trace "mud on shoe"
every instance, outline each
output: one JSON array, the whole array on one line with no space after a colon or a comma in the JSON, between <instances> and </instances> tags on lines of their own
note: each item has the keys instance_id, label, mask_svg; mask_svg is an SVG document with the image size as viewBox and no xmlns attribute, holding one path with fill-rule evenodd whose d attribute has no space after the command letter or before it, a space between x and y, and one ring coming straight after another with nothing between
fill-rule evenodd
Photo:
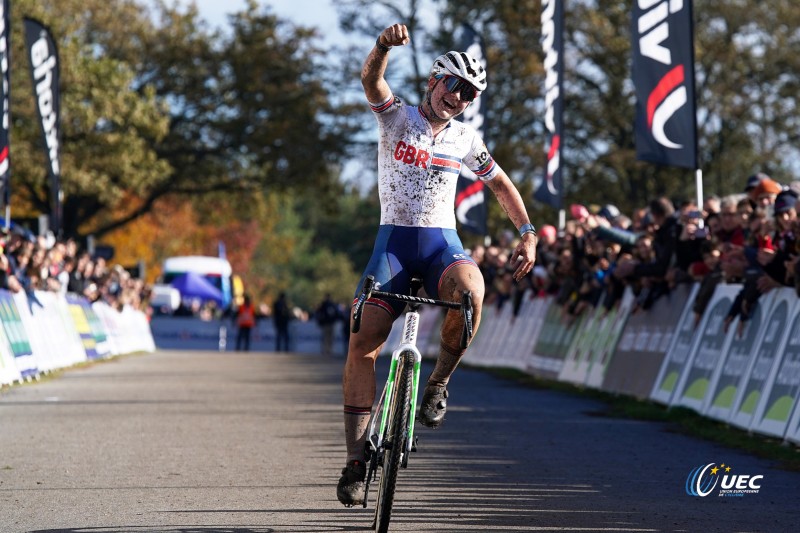
<instances>
[{"instance_id":1,"label":"mud on shoe","mask_svg":"<svg viewBox=\"0 0 800 533\"><path fill-rule=\"evenodd\" d=\"M346 465L338 482L337 489L337 498L344 506L351 507L357 505L363 505L365 497L366 485L365 481L366 475L366 462L357 460L350 460Z\"/></svg>"},{"instance_id":2,"label":"mud on shoe","mask_svg":"<svg viewBox=\"0 0 800 533\"><path fill-rule=\"evenodd\" d=\"M427 385L424 390L421 403L419 420L422 425L435 429L441 426L443 422L446 410L447 404L448 393L445 385Z\"/></svg>"}]
</instances>

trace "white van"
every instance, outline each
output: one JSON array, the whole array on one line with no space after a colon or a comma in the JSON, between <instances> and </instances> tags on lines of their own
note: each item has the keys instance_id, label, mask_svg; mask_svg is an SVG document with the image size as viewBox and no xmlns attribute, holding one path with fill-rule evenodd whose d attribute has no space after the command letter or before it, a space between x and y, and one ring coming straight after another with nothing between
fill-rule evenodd
<instances>
[{"instance_id":1,"label":"white van","mask_svg":"<svg viewBox=\"0 0 800 533\"><path fill-rule=\"evenodd\" d=\"M222 292L223 308L227 308L230 304L232 299L232 267L226 259L209 256L180 256L168 258L163 262L162 279L161 284L170 285L176 277L190 272L198 274Z\"/></svg>"}]
</instances>

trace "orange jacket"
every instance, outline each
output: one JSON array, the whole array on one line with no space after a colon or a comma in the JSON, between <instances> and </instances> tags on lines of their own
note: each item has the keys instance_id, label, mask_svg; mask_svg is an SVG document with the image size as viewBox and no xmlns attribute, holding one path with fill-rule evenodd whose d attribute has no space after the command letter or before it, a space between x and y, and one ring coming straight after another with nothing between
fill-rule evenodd
<instances>
[{"instance_id":1,"label":"orange jacket","mask_svg":"<svg viewBox=\"0 0 800 533\"><path fill-rule=\"evenodd\" d=\"M239 327L248 327L252 328L255 324L255 310L252 304L248 304L244 303L239 308L237 314L237 323Z\"/></svg>"}]
</instances>

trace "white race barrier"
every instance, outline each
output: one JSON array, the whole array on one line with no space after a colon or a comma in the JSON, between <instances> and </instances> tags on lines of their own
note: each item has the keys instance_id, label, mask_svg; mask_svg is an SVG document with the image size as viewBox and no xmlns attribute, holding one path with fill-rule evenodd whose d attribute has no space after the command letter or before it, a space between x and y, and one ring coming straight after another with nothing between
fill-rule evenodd
<instances>
[{"instance_id":1,"label":"white race barrier","mask_svg":"<svg viewBox=\"0 0 800 533\"><path fill-rule=\"evenodd\" d=\"M736 296L741 289L741 285L719 285L716 290L701 321L692 350L683 368L674 394L671 400L672 404L685 406L701 412L707 396L712 375L717 367L721 364L734 336L739 321L732 323L726 332L724 325L725 318Z\"/></svg>"},{"instance_id":2,"label":"white race barrier","mask_svg":"<svg viewBox=\"0 0 800 533\"><path fill-rule=\"evenodd\" d=\"M797 297L789 291L781 291L776 296L768 313L759 339L756 343L756 349L751 352L743 379L738 384L728 422L743 429L750 429L763 391L774 378L783 356L782 350L787 337L790 333L789 324L798 303ZM711 414L716 414L712 405Z\"/></svg>"},{"instance_id":3,"label":"white race barrier","mask_svg":"<svg viewBox=\"0 0 800 533\"><path fill-rule=\"evenodd\" d=\"M612 392L630 395L643 399L649 397L658 376L680 320L685 311L692 306L689 302L697 288L695 284L681 284L668 293L656 299L648 310L632 308L633 296L631 292L631 304L628 308L628 317L619 341L609 362L601 388Z\"/></svg>"},{"instance_id":4,"label":"white race barrier","mask_svg":"<svg viewBox=\"0 0 800 533\"><path fill-rule=\"evenodd\" d=\"M60 294L46 291L36 291L29 295L0 290L0 386L36 377L40 374L73 365L89 359L140 351L154 351L155 347L145 313L128 308L119 313L104 303L91 304L82 296ZM107 318L102 322L95 311ZM113 330L113 338L109 330L110 326Z\"/></svg>"},{"instance_id":5,"label":"white race barrier","mask_svg":"<svg viewBox=\"0 0 800 533\"><path fill-rule=\"evenodd\" d=\"M572 340L566 352L563 363L558 376L558 381L571 382L577 384L582 384L587 380L593 343L602 317L602 308L593 308L585 312L579 317L576 325L577 333Z\"/></svg>"},{"instance_id":6,"label":"white race barrier","mask_svg":"<svg viewBox=\"0 0 800 533\"><path fill-rule=\"evenodd\" d=\"M800 306L795 303L789 323L788 334L783 340L783 345L779 348L780 362L774 365L774 371L769 377L761 393L760 398L751 427L752 431L780 437L784 437L789 429L789 421L794 419L794 425L796 429L796 419L793 415L800 397ZM791 437L796 439L796 430Z\"/></svg>"},{"instance_id":7,"label":"white race barrier","mask_svg":"<svg viewBox=\"0 0 800 533\"><path fill-rule=\"evenodd\" d=\"M731 338L729 346L724 352L711 377L708 392L700 411L707 416L726 422L732 417L734 404L741 383L746 376L750 367L751 362L755 360L758 351L756 347L763 343L767 320L772 317L772 312L776 290L761 297L757 309L745 324L740 335L737 330L742 326L738 319L731 324L729 334Z\"/></svg>"},{"instance_id":8,"label":"white race barrier","mask_svg":"<svg viewBox=\"0 0 800 533\"><path fill-rule=\"evenodd\" d=\"M658 300L652 309L631 314L634 298L628 289L616 307L608 311L594 310L577 320L565 320L561 307L548 297L523 302L518 316L512 317L510 301L499 309L493 306L484 308L480 328L464 359L466 363L478 366L513 367L547 379L556 379L603 390L645 398L665 404L689 407L704 415L760 433L778 436L800 444L800 302L794 290L786 288L773 291L760 297L759 306L739 333L738 319L733 321L725 332L724 320L742 285L718 285L697 325L692 307L699 287L694 284L680 287ZM439 323L430 329L432 347L434 336L438 344Z\"/></svg>"},{"instance_id":9,"label":"white race barrier","mask_svg":"<svg viewBox=\"0 0 800 533\"><path fill-rule=\"evenodd\" d=\"M0 385L13 383L21 380L22 377L11 350L11 345L4 328L0 328Z\"/></svg>"},{"instance_id":10,"label":"white race barrier","mask_svg":"<svg viewBox=\"0 0 800 533\"><path fill-rule=\"evenodd\" d=\"M593 348L592 363L588 371L585 385L592 388L601 388L605 380L608 368L627 323L634 300L634 296L630 290L626 290L620 302L606 313L603 320L607 323L603 326L607 334L599 339Z\"/></svg>"},{"instance_id":11,"label":"white race barrier","mask_svg":"<svg viewBox=\"0 0 800 533\"><path fill-rule=\"evenodd\" d=\"M17 293L14 297L17 302L22 320L29 337L40 371L49 371L69 366L86 360L87 356L72 318L67 301L64 297L52 292L34 291L34 298L27 298L24 292Z\"/></svg>"}]
</instances>

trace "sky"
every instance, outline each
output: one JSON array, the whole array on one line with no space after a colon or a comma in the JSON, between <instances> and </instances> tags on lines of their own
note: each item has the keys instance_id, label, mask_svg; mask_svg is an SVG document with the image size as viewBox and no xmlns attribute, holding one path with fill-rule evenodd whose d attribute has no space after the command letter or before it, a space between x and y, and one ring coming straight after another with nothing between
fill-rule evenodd
<instances>
[{"instance_id":1,"label":"sky","mask_svg":"<svg viewBox=\"0 0 800 533\"><path fill-rule=\"evenodd\" d=\"M337 36L341 36L338 26L338 20L336 11L331 0L258 0L259 5L269 5L273 13L282 18L287 19L298 25L305 26L313 26ZM241 11L246 7L246 0L195 0L201 16L210 22L219 21L223 24L227 21L225 14ZM178 0L184 4L189 4L192 0Z\"/></svg>"}]
</instances>

